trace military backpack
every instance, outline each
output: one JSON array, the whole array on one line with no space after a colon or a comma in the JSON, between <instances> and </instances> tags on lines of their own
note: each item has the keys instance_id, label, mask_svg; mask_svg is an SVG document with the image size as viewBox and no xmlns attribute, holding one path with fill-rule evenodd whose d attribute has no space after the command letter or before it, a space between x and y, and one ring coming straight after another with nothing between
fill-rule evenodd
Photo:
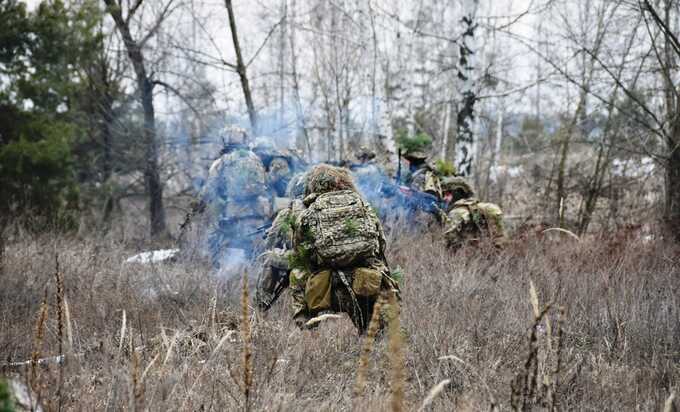
<instances>
[{"instance_id":1,"label":"military backpack","mask_svg":"<svg viewBox=\"0 0 680 412\"><path fill-rule=\"evenodd\" d=\"M360 265L368 259L378 257L380 253L380 243L379 222L375 213L365 202L358 193L351 190L343 190L324 193L316 196L305 211L300 215L300 228L302 232L302 239L308 250L308 255L312 263L318 267L337 268L347 267Z\"/></svg>"}]
</instances>

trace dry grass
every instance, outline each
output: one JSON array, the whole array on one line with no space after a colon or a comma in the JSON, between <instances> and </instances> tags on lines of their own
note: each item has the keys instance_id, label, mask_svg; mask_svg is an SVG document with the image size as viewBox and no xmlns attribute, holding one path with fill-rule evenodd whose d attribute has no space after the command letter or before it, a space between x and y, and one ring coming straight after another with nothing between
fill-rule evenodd
<instances>
[{"instance_id":1,"label":"dry grass","mask_svg":"<svg viewBox=\"0 0 680 412\"><path fill-rule=\"evenodd\" d=\"M57 399L59 373L63 373L62 400L63 410L137 409L162 410L244 410L244 381L249 382L247 407L254 410L351 410L356 400L354 392L362 342L348 319L322 323L313 331L299 331L290 319L286 294L266 316L253 315L243 301L240 273L231 278L217 278L206 264L197 261L147 266L121 264L125 257L137 252L142 243L112 236L103 238L53 236L11 238L6 245L3 285L0 289L0 371L25 379L34 374L41 399ZM619 238L591 239L547 245L529 237L501 252L480 250L451 253L441 249L441 239L391 233L388 261L405 269L400 318L400 344L403 354L403 410L448 410L511 409L514 382L522 382L517 409L552 408L559 410L662 410L671 393L680 389L680 251L672 246ZM392 409L394 342L388 337L377 336L364 362L372 365L360 404L365 411ZM67 342L63 352L74 354L67 363L10 367L4 362L58 355L60 340ZM59 251L59 282L55 282L55 251ZM244 376L248 362L252 364L251 379Z\"/></svg>"}]
</instances>

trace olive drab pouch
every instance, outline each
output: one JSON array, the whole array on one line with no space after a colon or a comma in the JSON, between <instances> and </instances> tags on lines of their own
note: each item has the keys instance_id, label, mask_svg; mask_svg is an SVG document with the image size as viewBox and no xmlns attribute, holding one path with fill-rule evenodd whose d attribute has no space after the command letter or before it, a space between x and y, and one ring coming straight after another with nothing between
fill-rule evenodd
<instances>
[{"instance_id":1,"label":"olive drab pouch","mask_svg":"<svg viewBox=\"0 0 680 412\"><path fill-rule=\"evenodd\" d=\"M366 297L371 297L379 294L381 289L382 281L382 274L380 271L373 269L364 267L354 268L353 274L352 289L356 295Z\"/></svg>"},{"instance_id":2,"label":"olive drab pouch","mask_svg":"<svg viewBox=\"0 0 680 412\"><path fill-rule=\"evenodd\" d=\"M314 274L307 279L305 289L305 300L308 310L314 312L329 309L331 306L331 270L324 270Z\"/></svg>"},{"instance_id":3,"label":"olive drab pouch","mask_svg":"<svg viewBox=\"0 0 680 412\"><path fill-rule=\"evenodd\" d=\"M431 171L427 171L425 174L425 182L423 191L434 195L440 198L442 197L442 192L439 178Z\"/></svg>"},{"instance_id":4,"label":"olive drab pouch","mask_svg":"<svg viewBox=\"0 0 680 412\"><path fill-rule=\"evenodd\" d=\"M310 255L312 262L319 267L327 267L336 268L353 266L364 260L379 256L380 250L380 241L379 222L375 213L364 201L358 193L350 190L323 193L315 197L306 210L300 215L300 225L304 240L309 246Z\"/></svg>"}]
</instances>

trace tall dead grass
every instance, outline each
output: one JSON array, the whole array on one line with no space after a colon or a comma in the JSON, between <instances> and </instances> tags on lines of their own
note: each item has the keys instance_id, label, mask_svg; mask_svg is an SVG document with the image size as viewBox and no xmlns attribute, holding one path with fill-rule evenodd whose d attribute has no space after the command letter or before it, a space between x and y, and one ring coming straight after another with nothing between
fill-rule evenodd
<instances>
[{"instance_id":1,"label":"tall dead grass","mask_svg":"<svg viewBox=\"0 0 680 412\"><path fill-rule=\"evenodd\" d=\"M51 376L63 367L62 406L64 410L96 410L134 407L151 410L243 410L244 390L237 382L247 381L239 365L253 365L247 404L251 410L348 410L354 405L358 370L366 363L361 405L366 411L394 408L395 363L389 359L396 351L390 336L377 335L368 353L360 351L370 337L358 338L349 319L322 323L313 331L299 331L290 319L286 294L266 316L253 318L244 304L240 273L218 278L204 262L196 261L144 266L121 263L142 245L116 237L78 238L53 235L12 240L6 244L3 286L0 290L0 370L4 375L35 376L33 381L58 382ZM414 237L390 233L389 262L405 269L399 320L404 379L399 402L405 410L500 409L541 407L557 410L663 410L668 397L680 388L680 250L667 244L605 238L553 244L529 238L502 251L466 249L454 254L442 249L438 237ZM66 364L12 366L12 362L44 358L62 353L74 353ZM41 399L56 399L58 385L40 385ZM63 316L51 309L52 296L60 296ZM55 282L54 249L59 251L60 282ZM245 348L251 349L246 363Z\"/></svg>"}]
</instances>

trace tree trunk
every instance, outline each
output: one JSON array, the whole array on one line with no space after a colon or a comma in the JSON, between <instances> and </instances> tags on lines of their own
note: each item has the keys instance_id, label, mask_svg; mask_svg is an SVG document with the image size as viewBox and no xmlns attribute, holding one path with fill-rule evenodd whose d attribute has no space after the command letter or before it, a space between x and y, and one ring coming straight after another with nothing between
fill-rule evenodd
<instances>
[{"instance_id":1,"label":"tree trunk","mask_svg":"<svg viewBox=\"0 0 680 412\"><path fill-rule=\"evenodd\" d=\"M442 136L440 157L442 161L447 161L447 153L449 142L450 119L451 117L451 103L447 102L444 106L443 120L442 129Z\"/></svg>"},{"instance_id":2,"label":"tree trunk","mask_svg":"<svg viewBox=\"0 0 680 412\"><path fill-rule=\"evenodd\" d=\"M460 109L457 114L456 123L456 157L455 164L458 173L464 176L469 176L473 174L474 151L474 136L473 132L474 108L477 98L474 87L473 75L474 65L473 61L475 52L474 39L474 33L476 26L475 17L478 0L469 0L465 2L466 7L465 14L461 20L463 27L459 48L458 78L461 82L461 88L462 92Z\"/></svg>"},{"instance_id":3,"label":"tree trunk","mask_svg":"<svg viewBox=\"0 0 680 412\"><path fill-rule=\"evenodd\" d=\"M151 236L157 236L164 232L166 227L165 222L165 215L163 205L163 187L160 178L158 159L159 155L155 124L155 114L153 100L153 86L150 80L146 77L140 80L142 93L142 104L144 112L144 130L145 152L145 180L149 196L149 205L151 220Z\"/></svg>"},{"instance_id":4,"label":"tree trunk","mask_svg":"<svg viewBox=\"0 0 680 412\"><path fill-rule=\"evenodd\" d=\"M257 116L254 105L245 65L243 59L237 32L235 19L233 11L232 0L225 0L225 5L227 9L229 18L229 24L236 56L236 70L239 76L247 108L252 131L255 136L259 133Z\"/></svg>"},{"instance_id":5,"label":"tree trunk","mask_svg":"<svg viewBox=\"0 0 680 412\"><path fill-rule=\"evenodd\" d=\"M155 124L155 115L153 99L153 82L147 74L141 47L132 37L128 23L129 20L123 19L120 7L111 0L105 0L108 9L125 44L126 50L134 69L144 114L144 128L143 137L145 149L145 168L144 172L146 189L149 197L148 202L150 214L150 233L153 238L166 233L166 226L163 202L163 188L160 178L158 159L158 147Z\"/></svg>"}]
</instances>

